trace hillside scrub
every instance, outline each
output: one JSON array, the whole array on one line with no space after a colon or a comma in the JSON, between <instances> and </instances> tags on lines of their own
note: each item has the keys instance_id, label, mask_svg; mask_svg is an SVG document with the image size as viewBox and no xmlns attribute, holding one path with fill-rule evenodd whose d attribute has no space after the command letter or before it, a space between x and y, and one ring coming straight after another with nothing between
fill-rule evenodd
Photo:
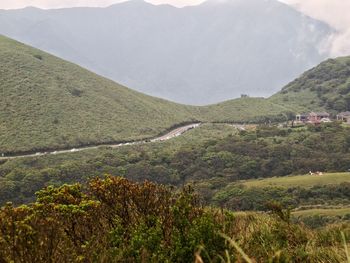
<instances>
[{"instance_id":1,"label":"hillside scrub","mask_svg":"<svg viewBox=\"0 0 350 263\"><path fill-rule=\"evenodd\" d=\"M350 110L350 57L342 57L334 59L329 59L316 67L306 72L299 78L293 81L282 89L283 90L270 98L271 102L283 105L283 102L293 107L302 111L308 111L327 110L334 114L341 112Z\"/></svg>"},{"instance_id":2,"label":"hillside scrub","mask_svg":"<svg viewBox=\"0 0 350 263\"><path fill-rule=\"evenodd\" d=\"M207 106L196 107L178 104L139 93L63 60L0 35L0 53L2 60L0 66L1 95L0 104L0 153L10 154L53 150L138 140L154 137L175 125L196 121L206 122L255 123L284 122L293 118L296 112L326 110L333 114L350 109L349 87L350 83L349 57L339 58L326 61L289 84L279 93L267 99L245 97Z\"/></svg>"},{"instance_id":3,"label":"hillside scrub","mask_svg":"<svg viewBox=\"0 0 350 263\"><path fill-rule=\"evenodd\" d=\"M305 174L310 171L337 172L348 171L350 161L350 137L349 128L335 123L301 129L288 129L264 126L242 132L236 132L231 126L213 125L207 125L192 131L180 138L164 143L134 146L117 149L102 149L91 152L23 159L8 161L0 165L0 203L4 204L10 200L18 204L33 201L34 193L44 187L51 185L59 186L65 183L84 183L92 177L107 173L140 182L144 180L180 187L185 184L193 182L196 189L201 193L201 197L208 202L212 202L213 195L231 183L249 179L268 178L276 176L282 177L292 174ZM324 195L325 197L321 202L327 202L328 195ZM338 180L332 183L338 185Z\"/></svg>"},{"instance_id":4,"label":"hillside scrub","mask_svg":"<svg viewBox=\"0 0 350 263\"><path fill-rule=\"evenodd\" d=\"M1 58L0 71L1 92L0 101L0 153L9 153L73 147L110 142L128 141L141 139L155 136L176 124L193 121L196 109L149 96L134 91L73 64L43 52L4 37L0 35L0 54Z\"/></svg>"},{"instance_id":5,"label":"hillside scrub","mask_svg":"<svg viewBox=\"0 0 350 263\"><path fill-rule=\"evenodd\" d=\"M85 190L80 184L67 185L57 188L49 187L38 192L36 203L14 207L9 203L0 209L0 261L5 262L155 262L194 262L196 258L208 262L243 262L241 250L245 252L252 262L343 262L346 257L340 233L344 233L347 239L350 235L350 225L341 225L324 228L317 231L309 229L302 225L294 224L280 215L286 213L278 206L274 206L272 215L258 214L236 215L232 212L202 207L191 189L187 186L180 191L174 191L167 187L147 182L136 184L122 178L108 176L104 179L92 179ZM223 235L234 238L234 242L240 249L233 248Z\"/></svg>"},{"instance_id":6,"label":"hillside scrub","mask_svg":"<svg viewBox=\"0 0 350 263\"><path fill-rule=\"evenodd\" d=\"M4 37L0 35L0 54L1 58L0 71L1 94L0 99L0 154L9 154L45 151L78 147L147 139L156 136L170 128L183 123L200 121L205 122L248 122L285 121L291 110L284 106L274 104L263 98L253 98L237 99L214 105L199 107L183 105L150 96L134 91L73 64L41 51Z\"/></svg>"}]
</instances>

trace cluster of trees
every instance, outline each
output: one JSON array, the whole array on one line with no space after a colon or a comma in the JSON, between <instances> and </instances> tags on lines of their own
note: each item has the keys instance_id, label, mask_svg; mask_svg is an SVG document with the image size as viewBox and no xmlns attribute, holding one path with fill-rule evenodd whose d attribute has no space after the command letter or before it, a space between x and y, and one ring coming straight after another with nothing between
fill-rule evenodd
<instances>
[{"instance_id":1,"label":"cluster of trees","mask_svg":"<svg viewBox=\"0 0 350 263\"><path fill-rule=\"evenodd\" d=\"M44 158L40 159L35 158L0 164L0 204L4 204L9 201L20 203L33 201L35 192L49 185L61 185L65 183L84 183L92 177L107 174L122 176L131 180L139 182L146 180L167 185L180 186L193 182L197 184L217 179L218 183L210 183L202 192L206 200L210 200L213 192L227 185L227 183L243 179L262 178L295 174L304 174L310 171L347 171L350 167L350 137L349 128L333 123L315 127L311 126L304 129L282 129L275 127L261 126L251 131L243 131L236 135L232 135L222 139L209 140L188 145L178 145L170 147L161 147L156 144L130 147L118 150L105 149L98 151L96 155L89 155L76 159L71 159L69 154L58 158L51 157L50 161Z\"/></svg>"},{"instance_id":2,"label":"cluster of trees","mask_svg":"<svg viewBox=\"0 0 350 263\"><path fill-rule=\"evenodd\" d=\"M345 262L346 258L341 232L350 237L350 226L335 226L316 231L290 222L289 213L276 204L270 205L273 215L236 215L230 212L204 208L200 204L190 188L185 188L180 192L166 187L147 182L140 184L132 183L124 178L108 176L104 180L97 178L90 181L86 188L79 185L65 185L58 188L50 187L38 192L36 203L16 207L8 204L0 209L0 262L154 262L217 262L242 262L248 258L253 262Z\"/></svg>"},{"instance_id":3,"label":"cluster of trees","mask_svg":"<svg viewBox=\"0 0 350 263\"><path fill-rule=\"evenodd\" d=\"M10 203L0 210L0 261L5 262L151 262L185 262L192 258L197 247L201 244L206 246L208 255L213 256L223 247L224 243L216 231L217 226L212 222L213 218L206 214L197 202L196 196L192 195L191 190L186 189L174 195L168 188L150 183L134 184L122 178L116 177L108 177L104 180L95 179L90 182L85 192L79 184L67 185L57 188L50 187L37 193L37 201L31 205L14 208Z\"/></svg>"}]
</instances>

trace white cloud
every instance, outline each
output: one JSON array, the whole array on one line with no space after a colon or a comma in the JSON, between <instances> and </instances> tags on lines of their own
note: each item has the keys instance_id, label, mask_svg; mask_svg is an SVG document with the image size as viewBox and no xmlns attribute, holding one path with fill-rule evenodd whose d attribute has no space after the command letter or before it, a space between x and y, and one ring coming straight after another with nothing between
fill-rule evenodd
<instances>
[{"instance_id":1,"label":"white cloud","mask_svg":"<svg viewBox=\"0 0 350 263\"><path fill-rule=\"evenodd\" d=\"M332 43L332 48L331 52L332 56L350 55L350 0L283 0L283 1L293 5L299 10L304 13L314 18L318 19L327 23L337 30L339 32L333 36Z\"/></svg>"},{"instance_id":2,"label":"white cloud","mask_svg":"<svg viewBox=\"0 0 350 263\"><path fill-rule=\"evenodd\" d=\"M332 43L332 56L345 55L350 55L350 0L279 0L281 1L294 6L299 10L312 17L318 19L327 23L337 30L337 34L333 36ZM112 4L124 1L125 0L0 0L0 9L22 8L28 6L34 6L42 8L57 8L79 6L96 6L101 7L108 6ZM155 4L163 4L165 3L180 7L188 5L195 5L204 2L204 0L145 0L148 2Z\"/></svg>"}]
</instances>

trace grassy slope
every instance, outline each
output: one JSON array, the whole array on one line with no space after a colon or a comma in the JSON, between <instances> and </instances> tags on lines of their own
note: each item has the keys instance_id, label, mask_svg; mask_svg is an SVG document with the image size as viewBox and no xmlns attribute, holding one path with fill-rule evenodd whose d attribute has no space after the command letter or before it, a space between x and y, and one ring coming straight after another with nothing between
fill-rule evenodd
<instances>
[{"instance_id":1,"label":"grassy slope","mask_svg":"<svg viewBox=\"0 0 350 263\"><path fill-rule=\"evenodd\" d=\"M75 65L40 51L0 36L0 142L0 152L34 151L49 148L60 148L116 141L124 141L152 137L179 123L195 120L213 122L245 122L264 121L266 117L284 119L293 112L328 110L334 113L345 110L350 110L350 56L326 61L289 84L279 93L267 99L261 98L249 98L237 99L203 107L186 106L144 95L126 88Z\"/></svg>"},{"instance_id":2,"label":"grassy slope","mask_svg":"<svg viewBox=\"0 0 350 263\"><path fill-rule=\"evenodd\" d=\"M263 179L258 179L239 181L231 183L217 191L215 195L214 199L219 199L226 195L238 186L241 185L248 188L254 188L252 189L261 188L265 189L268 188L283 188L287 189L299 187L307 189L307 188L311 188L314 186L337 185L346 182L350 182L350 173L327 173L322 176L310 175L299 175L295 176L275 177Z\"/></svg>"},{"instance_id":3,"label":"grassy slope","mask_svg":"<svg viewBox=\"0 0 350 263\"><path fill-rule=\"evenodd\" d=\"M59 148L115 141L131 140L155 136L173 125L193 120L210 121L244 121L262 116L278 114L282 111L286 111L284 107L276 105L264 99L239 99L205 107L196 107L181 105L141 94L119 85L75 65L7 38L0 36L0 87L1 91L0 104L0 152L34 151L49 148Z\"/></svg>"},{"instance_id":4,"label":"grassy slope","mask_svg":"<svg viewBox=\"0 0 350 263\"><path fill-rule=\"evenodd\" d=\"M301 217L318 215L329 216L343 216L349 214L350 214L350 208L334 208L332 209L309 209L305 210L293 211L293 215L297 217Z\"/></svg>"},{"instance_id":5,"label":"grassy slope","mask_svg":"<svg viewBox=\"0 0 350 263\"><path fill-rule=\"evenodd\" d=\"M343 111L350 110L350 57L341 57L336 59L330 59L322 63L316 67L306 72L299 78L295 80L282 89L282 91L268 99L273 103L283 105L287 104L294 109L300 112L326 110L334 114Z\"/></svg>"},{"instance_id":6,"label":"grassy slope","mask_svg":"<svg viewBox=\"0 0 350 263\"><path fill-rule=\"evenodd\" d=\"M284 187L288 188L293 187L306 187L304 188L311 187L317 185L324 185L339 184L343 182L350 182L350 173L327 173L321 176L311 175L304 175L281 177L276 177L272 178L242 181L238 182L248 187Z\"/></svg>"},{"instance_id":7,"label":"grassy slope","mask_svg":"<svg viewBox=\"0 0 350 263\"><path fill-rule=\"evenodd\" d=\"M220 118L224 120L232 118L229 114L235 108L235 114L239 120L247 118L256 119L259 112L264 116L275 116L282 113L290 112L297 113L313 111L328 111L334 115L342 111L350 111L350 56L348 57L341 57L334 59L330 59L324 62L301 75L301 76L287 85L279 92L267 99L255 98L249 98L230 101L207 107L209 111L206 115L211 117L217 113L217 108L221 113Z\"/></svg>"},{"instance_id":8,"label":"grassy slope","mask_svg":"<svg viewBox=\"0 0 350 263\"><path fill-rule=\"evenodd\" d=\"M70 145L78 145L82 143L127 140L156 135L175 124L185 121L189 121L196 112L194 108L173 103L141 94L133 91L72 64L37 50L0 36L0 86L1 90L0 103L0 151L21 151L36 148L54 147Z\"/></svg>"},{"instance_id":9,"label":"grassy slope","mask_svg":"<svg viewBox=\"0 0 350 263\"><path fill-rule=\"evenodd\" d=\"M280 105L272 102L268 99L260 98L242 98L224 102L217 104L207 106L201 108L201 117L208 120L213 121L230 122L234 122L257 121L263 117L269 117L273 118L276 116L293 111L289 106L284 105Z\"/></svg>"}]
</instances>

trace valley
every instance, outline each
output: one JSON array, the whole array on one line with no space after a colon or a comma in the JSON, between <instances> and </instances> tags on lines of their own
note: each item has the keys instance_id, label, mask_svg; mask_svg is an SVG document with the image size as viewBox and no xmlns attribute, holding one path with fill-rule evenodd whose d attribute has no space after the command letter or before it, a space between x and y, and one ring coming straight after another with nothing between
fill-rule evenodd
<instances>
[{"instance_id":1,"label":"valley","mask_svg":"<svg viewBox=\"0 0 350 263\"><path fill-rule=\"evenodd\" d=\"M55 185L64 183L85 182L93 176L98 176L105 173L124 176L135 181L148 180L178 186L195 182L196 188L206 202L217 203L241 210L247 209L240 204L230 204L230 200L235 197L226 194L236 190L237 181L255 178L266 178L262 180L240 183L250 194L250 187L256 192L259 184L261 189L279 187L303 187L309 177L284 177L293 174L319 170L325 173L321 178L311 177L309 183L313 187L313 180L322 180L322 186L341 184L326 172L342 172L348 170L348 127L336 123L324 124L319 127L309 126L294 129L287 126L277 128L274 124L283 124L295 118L295 114L315 110L327 110L333 115L348 109L347 98L347 89L350 79L349 57L329 60L308 71L270 98L251 98L246 96L242 98L206 106L187 106L152 97L136 92L63 60L5 37L0 37L2 60L1 68L2 83L0 140L1 158L0 173L5 192L0 201L10 200L18 203L33 200L34 193L49 182ZM9 185L23 194L16 196L6 194ZM252 129L241 129L233 124L254 124ZM339 174L339 180L349 181L346 175ZM259 210L263 207L257 203L250 208ZM292 186L294 181L301 185ZM31 172L30 180L25 179ZM325 70L328 76L323 78ZM197 129L197 123L203 123Z\"/></svg>"},{"instance_id":2,"label":"valley","mask_svg":"<svg viewBox=\"0 0 350 263\"><path fill-rule=\"evenodd\" d=\"M9 236L6 242L17 240L15 251L26 251L26 259L40 261L39 257L45 262L48 256L40 252L48 249L43 241L49 239L50 231L54 231L61 251L49 255L56 259L73 258L77 250L86 259L103 260L89 253L98 251L111 260L137 257L141 246L147 247L151 238L156 245L147 249L156 251L155 261L165 254L176 261L177 257L192 258L193 252L199 257L209 261L230 251L232 260L241 261L241 254L217 233L238 237L234 240L249 258L266 263L278 251L291 262L297 256L317 262L325 257L341 262L346 256L341 235L349 233L349 173L324 173L324 177L305 175L307 169L330 170L346 169L350 157L348 150L339 154L341 148L332 148L336 141L348 141L349 128L333 123L321 125L319 131L313 131L311 127L289 131L285 128L261 126L243 131L229 124L204 124L171 140L142 144L129 145L112 149L104 147L87 151L15 159L0 162L0 202L4 205L0 212L0 233L6 233L13 223L21 231ZM7 257L22 259L21 255L12 256L10 247L3 241L0 245L0 251ZM82 234L90 242L82 247L73 245L75 240ZM25 232L28 226L37 235L30 237L34 247L27 247L25 239L33 232ZM68 236L63 230L70 229L74 225L76 235ZM105 239L107 235L117 239L119 243L111 243ZM289 176L291 172L288 168L292 164L297 175ZM198 249L194 244L205 244L205 250ZM321 144L315 137L328 139ZM302 140L303 149L295 142ZM120 253L110 253L109 248ZM163 235L163 229L167 230L167 235ZM305 244L311 242L305 251ZM84 232L88 225L90 231ZM314 154L308 156L312 149ZM43 248L36 252L38 246ZM154 224L155 217L158 223Z\"/></svg>"},{"instance_id":3,"label":"valley","mask_svg":"<svg viewBox=\"0 0 350 263\"><path fill-rule=\"evenodd\" d=\"M145 95L131 90L70 63L4 37L0 37L0 50L2 61L0 67L2 82L2 88L0 119L0 152L5 155L27 153L45 152L55 149L70 149L96 145L111 144L118 142L140 141L154 137L174 127L196 122L241 123L254 123L285 122L295 118L295 114L311 111L326 110L335 115L348 109L349 57L330 60L307 72L284 88L278 93L269 98L255 98L245 97L207 106L193 106L183 105ZM328 75L327 79L318 76L326 71ZM334 87L331 91L328 86Z\"/></svg>"},{"instance_id":4,"label":"valley","mask_svg":"<svg viewBox=\"0 0 350 263\"><path fill-rule=\"evenodd\" d=\"M114 142L140 141L165 132L172 127L195 122L261 122L269 119L286 120L286 112L291 112L287 107L271 103L268 99L258 98L248 98L232 100L219 104L201 107L182 105L136 92L70 63L48 54L4 37L0 37L0 53L2 60L0 67L1 76L0 119L0 152L6 155L13 154L44 152L54 149L71 149L91 145L110 144Z\"/></svg>"},{"instance_id":5,"label":"valley","mask_svg":"<svg viewBox=\"0 0 350 263\"><path fill-rule=\"evenodd\" d=\"M341 57L327 60L307 71L270 97L252 97L244 93L240 98L203 106L185 105L154 97L133 90L72 63L4 36L0 37L0 262L198 262L349 262L348 247L350 238L350 127L347 122L350 109L350 57ZM270 15L286 7L274 1L267 1L271 8ZM289 13L301 23L321 25L295 13ZM124 7L135 5L150 6L142 1L126 2ZM200 7L209 10L217 5L209 1ZM185 100L199 102L189 91ZM0 23L5 22L4 12L0 10ZM29 9L29 12L46 13L42 10ZM180 79L191 81L184 73ZM213 97L207 102L216 101L218 97ZM160 6L170 12L173 8ZM55 10L56 14L67 10ZM247 3L239 0L240 6ZM317 35L317 26L312 31Z\"/></svg>"},{"instance_id":6,"label":"valley","mask_svg":"<svg viewBox=\"0 0 350 263\"><path fill-rule=\"evenodd\" d=\"M197 6L189 6L182 8L176 8L170 5L154 5L144 1L133 0L102 8L75 8L47 10L32 7L18 10L0 10L0 34L7 36L65 59L140 92L184 104L199 105L213 104L239 97L244 93L253 97L266 97L272 95L291 80L329 57L329 38L335 33L333 28L322 22L304 15L290 6L275 0L263 1L259 0L209 1Z\"/></svg>"}]
</instances>

